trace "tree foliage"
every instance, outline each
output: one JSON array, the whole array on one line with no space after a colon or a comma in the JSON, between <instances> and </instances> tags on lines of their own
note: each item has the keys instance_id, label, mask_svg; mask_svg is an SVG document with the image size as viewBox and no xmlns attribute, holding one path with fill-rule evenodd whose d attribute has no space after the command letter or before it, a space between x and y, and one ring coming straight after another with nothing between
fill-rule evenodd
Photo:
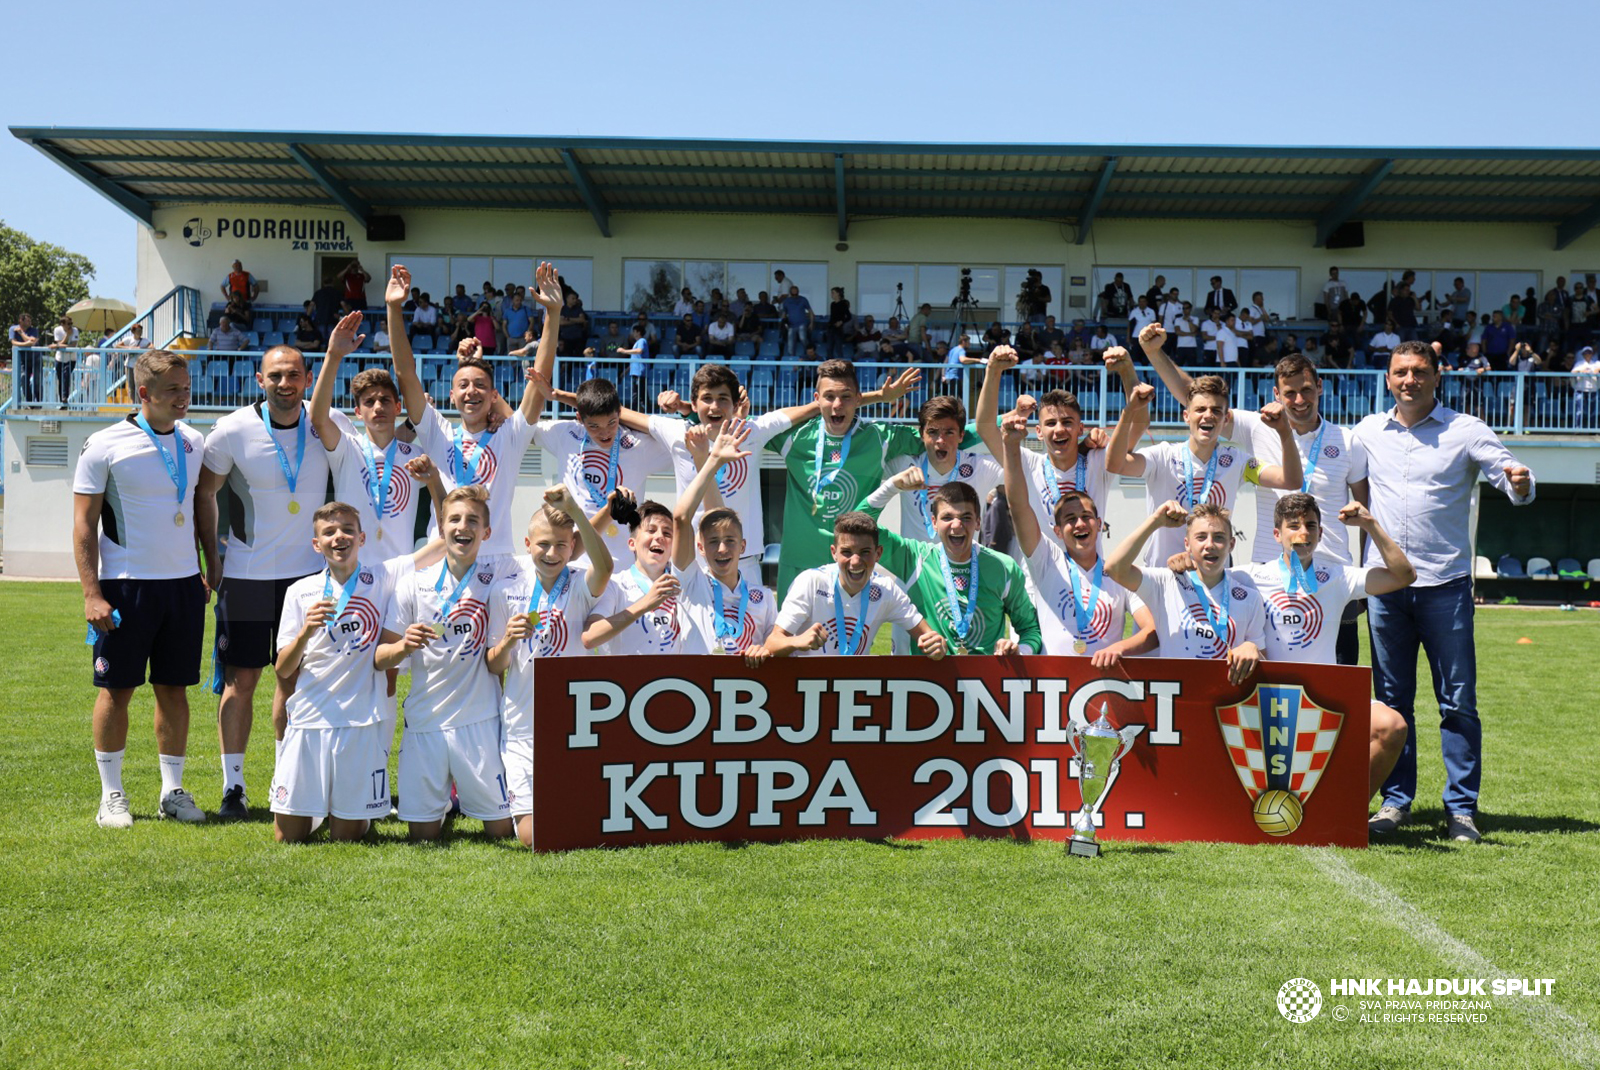
<instances>
[{"instance_id":1,"label":"tree foliage","mask_svg":"<svg viewBox=\"0 0 1600 1070\"><path fill-rule=\"evenodd\" d=\"M31 316L36 327L48 328L74 303L90 295L89 282L95 275L95 268L88 258L53 244L38 241L0 221L0 323L9 326L25 313Z\"/></svg>"}]
</instances>

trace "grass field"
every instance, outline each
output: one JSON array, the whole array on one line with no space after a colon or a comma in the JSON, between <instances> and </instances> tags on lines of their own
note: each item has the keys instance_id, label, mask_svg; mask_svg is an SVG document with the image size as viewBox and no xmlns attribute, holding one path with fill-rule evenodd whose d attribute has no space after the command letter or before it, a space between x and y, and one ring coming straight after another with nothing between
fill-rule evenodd
<instances>
[{"instance_id":1,"label":"grass field","mask_svg":"<svg viewBox=\"0 0 1600 1070\"><path fill-rule=\"evenodd\" d=\"M561 1067L837 1066L1562 1067L1600 1062L1600 799L1595 776L1596 616L1552 611L1487 610L1479 615L1480 701L1486 725L1485 843L1463 848L1438 838L1440 766L1434 708L1423 708L1423 825L1366 852L1275 847L1111 845L1098 862L1065 859L1059 845L999 841L849 842L675 847L538 856L472 836L469 820L442 846L410 847L397 823L380 824L375 844L274 847L266 821L184 828L153 820L158 784L146 691L136 703L126 776L138 823L120 835L93 826L97 789L87 722L92 693L75 586L0 583L0 618L10 622L0 664L0 923L4 936L0 1065L55 1068L248 1066ZM1554 978L1549 998L1493 997L1486 1024L1358 1024L1356 999L1329 995L1330 978L1494 977ZM197 689L187 784L209 811L220 795L213 699ZM1324 987L1324 1013L1306 1025L1285 1022L1274 1006L1279 985L1301 975ZM257 803L265 800L272 750L263 697L248 770Z\"/></svg>"}]
</instances>

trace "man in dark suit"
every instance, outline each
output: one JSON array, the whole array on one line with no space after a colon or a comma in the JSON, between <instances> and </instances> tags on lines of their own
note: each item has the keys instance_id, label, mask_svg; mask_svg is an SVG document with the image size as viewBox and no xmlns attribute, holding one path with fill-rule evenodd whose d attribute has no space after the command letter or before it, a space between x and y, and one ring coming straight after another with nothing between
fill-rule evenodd
<instances>
[{"instance_id":1,"label":"man in dark suit","mask_svg":"<svg viewBox=\"0 0 1600 1070\"><path fill-rule=\"evenodd\" d=\"M1208 316L1212 310L1220 310L1225 318L1239 307L1233 291L1223 288L1221 276L1212 276L1211 281L1211 288L1207 295L1205 306L1205 310Z\"/></svg>"}]
</instances>

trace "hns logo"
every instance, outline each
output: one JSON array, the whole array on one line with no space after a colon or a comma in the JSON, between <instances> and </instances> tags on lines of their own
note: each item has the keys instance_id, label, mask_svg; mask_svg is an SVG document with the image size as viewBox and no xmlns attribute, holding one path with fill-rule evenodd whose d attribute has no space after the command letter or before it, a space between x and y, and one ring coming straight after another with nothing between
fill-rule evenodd
<instances>
[{"instance_id":1,"label":"hns logo","mask_svg":"<svg viewBox=\"0 0 1600 1070\"><path fill-rule=\"evenodd\" d=\"M1330 759L1345 715L1317 706L1299 685L1260 684L1248 699L1235 705L1216 707L1221 732L1236 774L1252 804L1253 815L1261 830L1272 836L1289 836L1303 821L1304 809Z\"/></svg>"},{"instance_id":2,"label":"hns logo","mask_svg":"<svg viewBox=\"0 0 1600 1070\"><path fill-rule=\"evenodd\" d=\"M183 237L191 246L201 247L212 234L211 230L205 226L200 218L196 217L190 219L184 224L181 232Z\"/></svg>"}]
</instances>

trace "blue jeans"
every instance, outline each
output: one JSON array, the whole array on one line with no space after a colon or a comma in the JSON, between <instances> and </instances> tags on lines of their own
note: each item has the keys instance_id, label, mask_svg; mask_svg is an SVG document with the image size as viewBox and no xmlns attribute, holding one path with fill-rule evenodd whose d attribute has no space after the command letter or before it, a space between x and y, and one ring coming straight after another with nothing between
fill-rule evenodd
<instances>
[{"instance_id":1,"label":"blue jeans","mask_svg":"<svg viewBox=\"0 0 1600 1070\"><path fill-rule=\"evenodd\" d=\"M1441 740L1446 779L1443 801L1447 813L1476 813L1482 766L1482 730L1476 703L1476 668L1471 577L1467 576L1436 587L1413 587L1368 599L1368 610L1375 698L1402 713L1410 731L1404 749L1383 788L1384 805L1409 808L1416 796L1417 766L1415 727L1416 664L1419 644L1426 652L1441 716Z\"/></svg>"},{"instance_id":2,"label":"blue jeans","mask_svg":"<svg viewBox=\"0 0 1600 1070\"><path fill-rule=\"evenodd\" d=\"M811 328L805 325L795 326L787 326L786 335L786 346L784 356L795 356L803 354L811 339Z\"/></svg>"},{"instance_id":3,"label":"blue jeans","mask_svg":"<svg viewBox=\"0 0 1600 1070\"><path fill-rule=\"evenodd\" d=\"M1573 405L1574 427L1581 429L1595 429L1600 415L1600 393L1575 391L1573 395Z\"/></svg>"}]
</instances>

